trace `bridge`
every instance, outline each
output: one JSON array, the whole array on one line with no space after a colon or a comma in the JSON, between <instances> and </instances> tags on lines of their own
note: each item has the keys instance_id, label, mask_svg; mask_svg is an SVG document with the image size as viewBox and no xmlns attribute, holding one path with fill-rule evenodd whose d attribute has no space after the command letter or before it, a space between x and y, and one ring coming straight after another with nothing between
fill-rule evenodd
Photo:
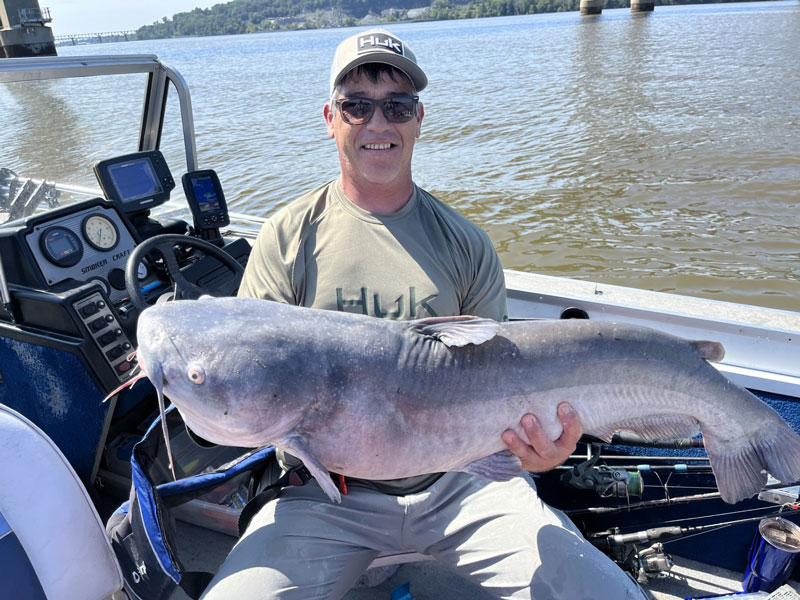
<instances>
[{"instance_id":1,"label":"bridge","mask_svg":"<svg viewBox=\"0 0 800 600\"><path fill-rule=\"evenodd\" d=\"M117 31L98 33L92 33L65 35L55 36L54 40L56 45L75 45L92 44L136 40L136 31L133 30L129 31Z\"/></svg>"}]
</instances>

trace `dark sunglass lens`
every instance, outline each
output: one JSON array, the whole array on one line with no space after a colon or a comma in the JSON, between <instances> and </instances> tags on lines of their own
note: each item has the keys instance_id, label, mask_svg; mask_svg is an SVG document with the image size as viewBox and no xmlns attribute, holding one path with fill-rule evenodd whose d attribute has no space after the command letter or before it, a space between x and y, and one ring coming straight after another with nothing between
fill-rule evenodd
<instances>
[{"instance_id":1,"label":"dark sunglass lens","mask_svg":"<svg viewBox=\"0 0 800 600\"><path fill-rule=\"evenodd\" d=\"M385 100L383 107L383 111L386 118L391 122L406 122L412 119L414 115L415 101L411 98L390 98Z\"/></svg>"},{"instance_id":2,"label":"dark sunglass lens","mask_svg":"<svg viewBox=\"0 0 800 600\"><path fill-rule=\"evenodd\" d=\"M357 124L367 122L371 118L373 110L373 103L367 99L349 99L341 102L341 110L346 121L350 123Z\"/></svg>"}]
</instances>

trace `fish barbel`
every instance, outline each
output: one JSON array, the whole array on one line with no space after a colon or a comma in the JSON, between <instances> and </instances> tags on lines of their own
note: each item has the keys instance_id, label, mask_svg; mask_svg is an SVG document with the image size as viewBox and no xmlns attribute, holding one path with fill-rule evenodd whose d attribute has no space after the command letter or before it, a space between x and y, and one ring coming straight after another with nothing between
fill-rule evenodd
<instances>
[{"instance_id":1,"label":"fish barbel","mask_svg":"<svg viewBox=\"0 0 800 600\"><path fill-rule=\"evenodd\" d=\"M717 342L689 341L640 326L588 320L525 321L505 323L474 317L437 317L412 321L389 321L361 315L312 309L249 298L204 298L198 301L178 301L150 307L140 315L138 327L138 361L160 396L165 395L176 405L191 431L215 444L250 447L273 444L300 458L332 500L341 500L328 472L378 481L446 471L463 471L494 480L508 480L519 473L520 461L505 448L500 434L510 428L526 439L519 422L524 413L534 413L550 439L557 439L563 431L555 409L563 400L575 407L585 433L608 441L617 430L631 431L648 440L691 437L701 432L723 501L732 503L755 495L767 481L765 470L784 483L800 479L800 437L766 404L719 373L708 361L721 361L724 349Z\"/></svg>"}]
</instances>

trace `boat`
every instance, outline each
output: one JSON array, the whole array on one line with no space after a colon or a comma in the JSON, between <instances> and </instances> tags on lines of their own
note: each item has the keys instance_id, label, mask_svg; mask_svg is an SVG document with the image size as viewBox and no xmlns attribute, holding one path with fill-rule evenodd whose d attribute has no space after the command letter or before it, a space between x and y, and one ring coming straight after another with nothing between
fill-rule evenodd
<instances>
[{"instance_id":1,"label":"boat","mask_svg":"<svg viewBox=\"0 0 800 600\"><path fill-rule=\"evenodd\" d=\"M0 62L0 83L18 86L45 81L92 78L101 84L109 78L133 75L144 84L135 97L144 99L134 136L138 141L135 153L80 157L96 178L96 185L37 178L0 163L0 417L1 439L9 440L14 430L32 445L12 459L5 453L0 496L0 543L31 536L65 553L58 568L75 573L74 563L63 560L75 538L103 523L130 491L130 452L157 414L153 388L146 383L118 391L133 375L130 354L135 348L138 314L151 303L177 297L232 294L263 219L227 210L221 185L212 170L199 170L191 96L183 76L152 55L10 58ZM701 583L719 568L729 575L730 591L736 591L759 521L777 516L791 520L800 500L800 484L769 484L757 498L731 506L721 503L699 439L654 443L622 437L609 446L585 439L567 465L539 477L540 494L550 503L566 511L586 535L647 586L655 589L669 578L673 563L686 560ZM686 338L718 340L726 349L725 359L715 365L725 376L755 392L800 432L800 313L509 270L505 271L510 319L595 319L643 325ZM194 500L175 511L190 535L209 540L223 553L233 543L240 506L226 498ZM228 461L240 449L200 449L182 429L171 433L177 461L185 474ZM97 597L123 598L123 577L105 538L96 536L92 571L107 584ZM168 116L168 92L178 98L180 134L184 163L168 165L160 146ZM60 547L54 541L56 528L42 525L70 504L87 519L64 529ZM418 555L381 556L373 566L416 563L420 578L431 567ZM477 597L438 575L425 584L449 587L436 597ZM89 598L90 592L72 577L73 592L29 597ZM707 588L686 585L654 597L683 598ZM54 578L36 571L40 585L55 585Z\"/></svg>"}]
</instances>

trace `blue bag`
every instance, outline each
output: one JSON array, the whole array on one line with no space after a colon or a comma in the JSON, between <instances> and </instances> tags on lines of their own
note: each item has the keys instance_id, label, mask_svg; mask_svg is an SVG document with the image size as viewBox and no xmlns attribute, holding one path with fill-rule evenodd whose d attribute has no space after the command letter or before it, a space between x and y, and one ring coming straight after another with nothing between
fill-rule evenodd
<instances>
[{"instance_id":1,"label":"blue bag","mask_svg":"<svg viewBox=\"0 0 800 600\"><path fill-rule=\"evenodd\" d=\"M171 509L184 503L209 493L243 473L245 502L254 497L265 472L275 461L274 447L246 451L235 459L205 472L173 481L166 475L166 449L158 416L141 439L134 447L131 458L132 484L130 499L121 505L107 522L106 529L125 578L125 589L131 597L143 600L167 600L178 586L191 598L199 598L212 578L210 573L185 570L177 554L175 520ZM171 432L184 426L178 411L171 407L166 412L166 421Z\"/></svg>"}]
</instances>

